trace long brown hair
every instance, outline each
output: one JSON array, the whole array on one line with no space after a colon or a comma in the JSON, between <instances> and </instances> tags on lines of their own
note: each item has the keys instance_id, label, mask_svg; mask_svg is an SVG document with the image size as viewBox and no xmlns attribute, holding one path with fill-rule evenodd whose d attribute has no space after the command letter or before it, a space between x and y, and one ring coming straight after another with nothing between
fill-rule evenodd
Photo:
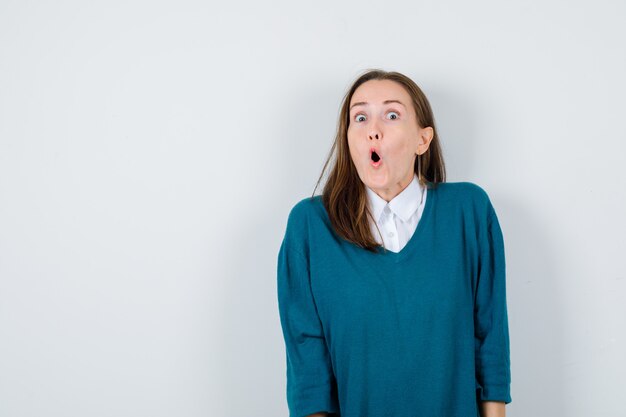
<instances>
[{"instance_id":1,"label":"long brown hair","mask_svg":"<svg viewBox=\"0 0 626 417\"><path fill-rule=\"evenodd\" d=\"M359 86L369 80L389 80L396 81L404 87L411 97L419 128L433 127L434 135L426 152L416 158L414 170L423 185L430 189L445 181L445 166L432 110L426 96L413 80L399 72L376 69L369 69L359 76L353 83L345 95L341 106L335 139L311 197L315 197L315 191L318 187L330 162L334 160L331 170L322 192L322 201L328 213L331 224L337 234L344 239L375 253L380 246L373 237L369 224L373 216L368 207L366 189L358 174L350 155L347 134L349 123L349 107L352 96Z\"/></svg>"}]
</instances>

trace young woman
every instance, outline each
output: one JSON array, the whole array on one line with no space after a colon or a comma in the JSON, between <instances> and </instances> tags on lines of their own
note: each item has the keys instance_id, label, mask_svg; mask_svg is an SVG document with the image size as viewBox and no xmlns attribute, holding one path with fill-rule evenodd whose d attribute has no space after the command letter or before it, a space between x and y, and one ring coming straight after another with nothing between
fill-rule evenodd
<instances>
[{"instance_id":1,"label":"young woman","mask_svg":"<svg viewBox=\"0 0 626 417\"><path fill-rule=\"evenodd\" d=\"M409 78L397 72L371 70L357 78L343 99L336 138L323 170L335 156L323 194L302 199L291 210L278 256L277 285L280 318L286 349L287 384L286 391L290 417L334 415L344 417L504 417L506 404L510 403L510 356L505 281L505 258L503 237L495 211L485 190L471 182L445 182L444 164L431 106L420 88Z\"/></svg>"}]
</instances>

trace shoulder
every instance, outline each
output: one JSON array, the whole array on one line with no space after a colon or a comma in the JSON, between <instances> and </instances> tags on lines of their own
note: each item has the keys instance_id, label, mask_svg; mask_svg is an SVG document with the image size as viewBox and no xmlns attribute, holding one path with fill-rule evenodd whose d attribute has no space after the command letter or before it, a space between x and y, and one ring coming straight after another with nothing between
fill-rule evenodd
<instances>
[{"instance_id":1,"label":"shoulder","mask_svg":"<svg viewBox=\"0 0 626 417\"><path fill-rule=\"evenodd\" d=\"M489 198L487 193L484 188L477 184L476 183L464 181L465 182L450 182L438 183L437 187L444 196L457 197L468 199L468 198L480 200L488 200Z\"/></svg>"},{"instance_id":2,"label":"shoulder","mask_svg":"<svg viewBox=\"0 0 626 417\"><path fill-rule=\"evenodd\" d=\"M318 196L303 198L295 203L290 210L288 217L288 223L299 224L303 224L308 223L312 216L314 216L319 209L319 205L321 205L321 196L317 195Z\"/></svg>"},{"instance_id":3,"label":"shoulder","mask_svg":"<svg viewBox=\"0 0 626 417\"><path fill-rule=\"evenodd\" d=\"M462 182L446 182L437 184L437 191L440 201L451 204L457 207L463 207L470 210L475 213L483 213L489 216L493 208L489 195L483 187L473 182L464 181Z\"/></svg>"},{"instance_id":4,"label":"shoulder","mask_svg":"<svg viewBox=\"0 0 626 417\"><path fill-rule=\"evenodd\" d=\"M477 202L487 203L489 200L489 196L483 187L475 183L467 181L461 181L457 182L443 182L436 184L436 188L440 191L437 192L445 198L457 198L465 200L470 199Z\"/></svg>"},{"instance_id":5,"label":"shoulder","mask_svg":"<svg viewBox=\"0 0 626 417\"><path fill-rule=\"evenodd\" d=\"M284 240L284 244L288 245L297 251L303 254L307 254L309 249L309 243L311 234L315 229L317 222L321 216L320 207L322 205L321 196L303 198L295 203L289 211L286 227Z\"/></svg>"}]
</instances>

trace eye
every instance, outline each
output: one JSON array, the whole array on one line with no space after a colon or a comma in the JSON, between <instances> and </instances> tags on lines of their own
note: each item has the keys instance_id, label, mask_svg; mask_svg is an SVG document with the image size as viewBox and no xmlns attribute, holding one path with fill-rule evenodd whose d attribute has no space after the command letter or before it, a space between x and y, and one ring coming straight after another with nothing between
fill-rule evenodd
<instances>
[{"instance_id":1,"label":"eye","mask_svg":"<svg viewBox=\"0 0 626 417\"><path fill-rule=\"evenodd\" d=\"M396 115L392 120L394 120L398 118L399 117L399 113L398 113L394 111L391 111L387 114L391 114Z\"/></svg>"},{"instance_id":2,"label":"eye","mask_svg":"<svg viewBox=\"0 0 626 417\"><path fill-rule=\"evenodd\" d=\"M359 120L359 117L366 117L364 116L365 115L359 114L355 116L355 120L358 122L363 120Z\"/></svg>"}]
</instances>

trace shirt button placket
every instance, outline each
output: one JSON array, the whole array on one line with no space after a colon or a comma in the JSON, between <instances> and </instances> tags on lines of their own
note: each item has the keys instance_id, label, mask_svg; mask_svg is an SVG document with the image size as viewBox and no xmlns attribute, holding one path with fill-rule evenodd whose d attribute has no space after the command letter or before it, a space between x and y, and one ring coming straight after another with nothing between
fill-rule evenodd
<instances>
[{"instance_id":1,"label":"shirt button placket","mask_svg":"<svg viewBox=\"0 0 626 417\"><path fill-rule=\"evenodd\" d=\"M387 231L387 236L390 240L390 246L397 252L399 244L397 236L396 224L395 223L394 213L390 210L389 206L386 206L385 209L386 214L385 227Z\"/></svg>"}]
</instances>

